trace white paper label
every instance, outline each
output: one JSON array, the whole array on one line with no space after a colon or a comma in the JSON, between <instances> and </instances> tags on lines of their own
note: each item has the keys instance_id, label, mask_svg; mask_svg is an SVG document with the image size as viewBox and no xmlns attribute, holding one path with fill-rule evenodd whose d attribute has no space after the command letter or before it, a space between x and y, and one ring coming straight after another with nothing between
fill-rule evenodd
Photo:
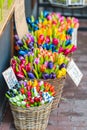
<instances>
[{"instance_id":1,"label":"white paper label","mask_svg":"<svg viewBox=\"0 0 87 130\"><path fill-rule=\"evenodd\" d=\"M18 82L17 78L16 77L12 68L13 67L10 67L2 73L3 76L9 88L9 89L14 87Z\"/></svg>"},{"instance_id":2,"label":"white paper label","mask_svg":"<svg viewBox=\"0 0 87 130\"><path fill-rule=\"evenodd\" d=\"M72 44L76 46L77 46L77 29L74 29L72 35Z\"/></svg>"},{"instance_id":3,"label":"white paper label","mask_svg":"<svg viewBox=\"0 0 87 130\"><path fill-rule=\"evenodd\" d=\"M82 72L81 72L73 60L72 58L69 64L68 63L67 71L69 75L76 85L77 86L78 86L83 76Z\"/></svg>"}]
</instances>

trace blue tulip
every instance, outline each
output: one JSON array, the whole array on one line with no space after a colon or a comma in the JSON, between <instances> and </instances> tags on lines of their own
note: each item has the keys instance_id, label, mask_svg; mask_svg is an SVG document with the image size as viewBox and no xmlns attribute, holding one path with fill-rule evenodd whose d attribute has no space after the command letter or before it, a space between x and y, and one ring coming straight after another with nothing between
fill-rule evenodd
<instances>
[{"instance_id":1,"label":"blue tulip","mask_svg":"<svg viewBox=\"0 0 87 130\"><path fill-rule=\"evenodd\" d=\"M45 10L43 12L43 16L46 17L49 15L49 12Z\"/></svg>"},{"instance_id":2,"label":"blue tulip","mask_svg":"<svg viewBox=\"0 0 87 130\"><path fill-rule=\"evenodd\" d=\"M36 19L34 23L36 24L40 23L39 22L38 18L37 21Z\"/></svg>"},{"instance_id":3,"label":"blue tulip","mask_svg":"<svg viewBox=\"0 0 87 130\"><path fill-rule=\"evenodd\" d=\"M71 40L69 39L68 41L67 39L65 44L67 47L70 43L71 45Z\"/></svg>"},{"instance_id":4,"label":"blue tulip","mask_svg":"<svg viewBox=\"0 0 87 130\"><path fill-rule=\"evenodd\" d=\"M67 34L72 35L73 31L73 28L71 28L67 30Z\"/></svg>"},{"instance_id":5,"label":"blue tulip","mask_svg":"<svg viewBox=\"0 0 87 130\"><path fill-rule=\"evenodd\" d=\"M36 31L40 29L36 26L35 28L34 26L34 31Z\"/></svg>"},{"instance_id":6,"label":"blue tulip","mask_svg":"<svg viewBox=\"0 0 87 130\"><path fill-rule=\"evenodd\" d=\"M18 52L20 56L21 54L22 56L26 55L26 52L21 50Z\"/></svg>"},{"instance_id":7,"label":"blue tulip","mask_svg":"<svg viewBox=\"0 0 87 130\"><path fill-rule=\"evenodd\" d=\"M31 18L27 17L26 20L28 24L31 24L32 23Z\"/></svg>"},{"instance_id":8,"label":"blue tulip","mask_svg":"<svg viewBox=\"0 0 87 130\"><path fill-rule=\"evenodd\" d=\"M29 72L28 75L28 76L30 79L34 79L35 77L33 73Z\"/></svg>"}]
</instances>

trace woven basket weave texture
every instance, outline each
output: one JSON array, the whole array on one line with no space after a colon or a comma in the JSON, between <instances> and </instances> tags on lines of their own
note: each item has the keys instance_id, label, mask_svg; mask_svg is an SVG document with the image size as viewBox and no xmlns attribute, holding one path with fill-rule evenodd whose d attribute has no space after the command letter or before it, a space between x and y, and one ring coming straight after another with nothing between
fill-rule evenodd
<instances>
[{"instance_id":1,"label":"woven basket weave texture","mask_svg":"<svg viewBox=\"0 0 87 130\"><path fill-rule=\"evenodd\" d=\"M48 103L44 105L37 107L23 108L15 106L11 104L10 105L14 120L14 123L17 130L45 130L47 126L49 118L49 117L51 110L52 102L50 103Z\"/></svg>"}]
</instances>

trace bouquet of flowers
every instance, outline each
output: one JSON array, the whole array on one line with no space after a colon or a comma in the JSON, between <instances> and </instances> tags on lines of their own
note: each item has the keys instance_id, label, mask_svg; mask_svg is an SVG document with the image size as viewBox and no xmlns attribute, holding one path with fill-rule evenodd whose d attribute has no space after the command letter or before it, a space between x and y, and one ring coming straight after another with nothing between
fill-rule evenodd
<instances>
[{"instance_id":1,"label":"bouquet of flowers","mask_svg":"<svg viewBox=\"0 0 87 130\"><path fill-rule=\"evenodd\" d=\"M35 48L37 47L37 44L35 44L35 41L33 36L29 33L30 34L26 34L21 41L18 36L18 35L13 36L15 37L15 50L16 50L18 54L23 56L27 54L29 53L27 52L32 52L34 49Z\"/></svg>"},{"instance_id":2,"label":"bouquet of flowers","mask_svg":"<svg viewBox=\"0 0 87 130\"><path fill-rule=\"evenodd\" d=\"M19 83L11 89L8 90L6 94L6 97L9 99L10 103L16 106L21 106L19 107L26 108L40 106L40 105L45 104L52 102L53 99L55 94L54 86L53 86L50 84L46 82L34 80L33 81L29 80L30 81L26 80L23 80L19 81Z\"/></svg>"},{"instance_id":3,"label":"bouquet of flowers","mask_svg":"<svg viewBox=\"0 0 87 130\"><path fill-rule=\"evenodd\" d=\"M66 68L69 61L69 59L62 54L59 54L55 52L53 53L50 51L45 50L42 48L35 48L33 52L29 52L28 54L23 57L24 56L14 56L11 60L11 65L17 77L20 79L22 78L22 79L26 78L33 79L37 78L38 79L49 79L60 78L66 75Z\"/></svg>"},{"instance_id":4,"label":"bouquet of flowers","mask_svg":"<svg viewBox=\"0 0 87 130\"><path fill-rule=\"evenodd\" d=\"M67 55L75 51L77 47L72 42L72 35L74 28L78 28L79 26L79 24L78 19L69 17L66 18L59 13L50 13L46 11L44 12L42 12L39 18L37 19L39 20L34 20L33 15L31 18L27 18L27 21L29 28L30 31L34 37L35 41L38 45L38 46L42 46L44 49L51 50L53 52L64 53L62 54Z\"/></svg>"}]
</instances>

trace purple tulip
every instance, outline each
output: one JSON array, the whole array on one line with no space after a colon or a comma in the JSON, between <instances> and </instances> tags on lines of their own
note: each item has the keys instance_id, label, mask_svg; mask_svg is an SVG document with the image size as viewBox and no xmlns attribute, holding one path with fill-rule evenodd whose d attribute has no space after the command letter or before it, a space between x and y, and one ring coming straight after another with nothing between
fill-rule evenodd
<instances>
[{"instance_id":1,"label":"purple tulip","mask_svg":"<svg viewBox=\"0 0 87 130\"><path fill-rule=\"evenodd\" d=\"M45 73L42 74L43 79L49 79L49 74Z\"/></svg>"},{"instance_id":2,"label":"purple tulip","mask_svg":"<svg viewBox=\"0 0 87 130\"><path fill-rule=\"evenodd\" d=\"M52 77L53 79L56 78L56 74L54 73L52 73Z\"/></svg>"},{"instance_id":3,"label":"purple tulip","mask_svg":"<svg viewBox=\"0 0 87 130\"><path fill-rule=\"evenodd\" d=\"M17 42L19 39L18 35L16 34L14 37Z\"/></svg>"},{"instance_id":4,"label":"purple tulip","mask_svg":"<svg viewBox=\"0 0 87 130\"><path fill-rule=\"evenodd\" d=\"M33 73L31 71L30 73L29 71L28 76L30 79L34 79L35 77Z\"/></svg>"},{"instance_id":5,"label":"purple tulip","mask_svg":"<svg viewBox=\"0 0 87 130\"><path fill-rule=\"evenodd\" d=\"M22 46L23 44L24 43L20 40L19 39L16 43L17 45Z\"/></svg>"},{"instance_id":6,"label":"purple tulip","mask_svg":"<svg viewBox=\"0 0 87 130\"><path fill-rule=\"evenodd\" d=\"M23 56L19 56L19 59L22 60L25 58Z\"/></svg>"},{"instance_id":7,"label":"purple tulip","mask_svg":"<svg viewBox=\"0 0 87 130\"><path fill-rule=\"evenodd\" d=\"M53 73L49 74L49 78L52 79L52 74Z\"/></svg>"},{"instance_id":8,"label":"purple tulip","mask_svg":"<svg viewBox=\"0 0 87 130\"><path fill-rule=\"evenodd\" d=\"M25 81L24 80L23 84L26 88L27 85L27 82Z\"/></svg>"},{"instance_id":9,"label":"purple tulip","mask_svg":"<svg viewBox=\"0 0 87 130\"><path fill-rule=\"evenodd\" d=\"M44 65L46 66L46 69L48 65L48 61L45 61Z\"/></svg>"},{"instance_id":10,"label":"purple tulip","mask_svg":"<svg viewBox=\"0 0 87 130\"><path fill-rule=\"evenodd\" d=\"M64 63L60 65L59 68L59 69L66 68L66 63L65 65Z\"/></svg>"},{"instance_id":11,"label":"purple tulip","mask_svg":"<svg viewBox=\"0 0 87 130\"><path fill-rule=\"evenodd\" d=\"M24 81L22 79L21 81L20 79L19 84L22 85Z\"/></svg>"},{"instance_id":12,"label":"purple tulip","mask_svg":"<svg viewBox=\"0 0 87 130\"><path fill-rule=\"evenodd\" d=\"M39 64L39 58L35 58L34 63Z\"/></svg>"},{"instance_id":13,"label":"purple tulip","mask_svg":"<svg viewBox=\"0 0 87 130\"><path fill-rule=\"evenodd\" d=\"M34 42L34 37L32 35L28 34L26 34L27 38L30 39L30 42Z\"/></svg>"},{"instance_id":14,"label":"purple tulip","mask_svg":"<svg viewBox=\"0 0 87 130\"><path fill-rule=\"evenodd\" d=\"M34 44L33 42L32 42L28 44L29 48L32 48Z\"/></svg>"},{"instance_id":15,"label":"purple tulip","mask_svg":"<svg viewBox=\"0 0 87 130\"><path fill-rule=\"evenodd\" d=\"M49 61L48 64L48 68L50 69L54 68L52 67L54 66L52 61Z\"/></svg>"}]
</instances>

